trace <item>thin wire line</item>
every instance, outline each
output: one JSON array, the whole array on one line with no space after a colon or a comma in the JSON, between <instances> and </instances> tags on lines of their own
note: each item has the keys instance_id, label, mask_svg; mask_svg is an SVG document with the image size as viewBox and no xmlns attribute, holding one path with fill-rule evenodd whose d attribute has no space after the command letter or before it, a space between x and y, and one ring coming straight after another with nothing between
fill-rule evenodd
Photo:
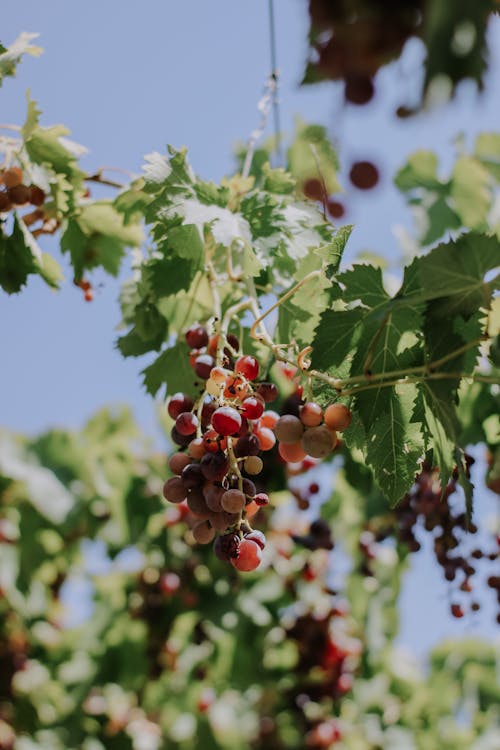
<instances>
[{"instance_id":1,"label":"thin wire line","mask_svg":"<svg viewBox=\"0 0 500 750\"><path fill-rule=\"evenodd\" d=\"M277 65L277 55L276 32L274 6L274 0L269 0L268 4L269 10L269 24L270 46L271 68L271 75L275 83L272 102L275 137L275 150L279 166L284 166L284 162L282 150L281 137L280 114L278 94L278 85L279 73Z\"/></svg>"}]
</instances>

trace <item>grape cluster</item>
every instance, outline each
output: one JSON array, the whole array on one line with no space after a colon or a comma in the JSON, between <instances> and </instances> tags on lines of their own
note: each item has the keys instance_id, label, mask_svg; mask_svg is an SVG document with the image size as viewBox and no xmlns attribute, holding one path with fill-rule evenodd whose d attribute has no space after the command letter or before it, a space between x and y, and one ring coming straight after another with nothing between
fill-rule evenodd
<instances>
[{"instance_id":1,"label":"grape cluster","mask_svg":"<svg viewBox=\"0 0 500 750\"><path fill-rule=\"evenodd\" d=\"M256 381L259 375L259 362L251 355L239 355L239 341L232 333L220 338L216 335L210 337L204 326L194 325L185 334L190 351L190 362L196 376L205 383L198 401L183 393L176 393L168 400L168 413L175 422L171 432L172 440L180 449L170 457L169 467L173 475L164 485L164 496L170 502L180 504L185 503L196 519L192 531L195 542L205 544L213 542L217 558L229 562L239 571L252 571L260 564L266 541L264 533L252 529L248 521L270 500L268 494L257 490L254 480L264 469L262 454L273 450L278 441L278 452L284 462L294 464L309 457L322 458L331 453L337 442L336 430L347 428L351 418L349 410L341 404L330 405L325 411L315 402L301 404L299 416L287 414L282 416L266 407L278 397L278 390L273 383Z\"/></svg>"},{"instance_id":2,"label":"grape cluster","mask_svg":"<svg viewBox=\"0 0 500 750\"><path fill-rule=\"evenodd\" d=\"M457 592L470 593L473 589L471 579L477 572L477 561L482 560L497 561L498 551L487 553L478 548L468 549L467 541L477 532L477 526L468 520L466 513L453 507L452 497L457 490L458 472L454 472L443 492L439 477L439 471L425 463L422 471L416 478L414 485L395 510L395 527L397 539L411 552L419 552L421 545L418 539L418 529L422 527L434 536L434 553L436 561L442 569L446 581L458 583ZM381 541L392 533L388 527L376 529L373 533L365 531L360 540L360 547L365 557L364 569L370 575L370 560L373 556L371 540ZM465 613L464 607L457 600L450 605L451 616L461 619ZM496 588L498 600L500 605L500 577L490 576L487 584L492 588ZM480 609L480 602L472 601L469 608L475 612ZM474 461L472 457L466 456L467 472Z\"/></svg>"},{"instance_id":3,"label":"grape cluster","mask_svg":"<svg viewBox=\"0 0 500 750\"><path fill-rule=\"evenodd\" d=\"M38 209L45 203L45 193L41 188L34 184L28 185L23 184L23 170L19 167L13 166L3 171L0 171L0 213L5 213L10 212L15 206L22 206L31 205ZM42 218L43 213L39 210L32 213L37 216L33 219Z\"/></svg>"}]
</instances>

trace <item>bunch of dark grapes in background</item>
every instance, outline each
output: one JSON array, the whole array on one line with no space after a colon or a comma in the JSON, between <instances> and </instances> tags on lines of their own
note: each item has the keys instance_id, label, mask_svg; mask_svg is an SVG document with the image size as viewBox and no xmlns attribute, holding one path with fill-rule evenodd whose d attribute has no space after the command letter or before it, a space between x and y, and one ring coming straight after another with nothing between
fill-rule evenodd
<instances>
[{"instance_id":1,"label":"bunch of dark grapes in background","mask_svg":"<svg viewBox=\"0 0 500 750\"><path fill-rule=\"evenodd\" d=\"M267 492L261 490L259 476L265 475L264 464L266 454L278 452L281 462L294 466L328 457L338 444L337 432L350 425L351 415L347 407L339 403L332 404L324 410L316 403L299 401L296 414L280 414L266 407L277 399L278 391L275 383L259 381L259 362L252 355L239 355L239 340L231 333L219 344L219 335L210 336L203 325L194 325L184 334L190 350L190 362L196 377L205 384L197 401L183 393L175 393L168 402L168 413L175 422L171 434L172 440L180 449L170 457L169 467L173 475L164 485L164 496L168 501L178 504L186 503L196 520L192 528L194 541L204 544L214 542L214 551L219 559L231 562L239 571L250 571L259 566L266 541L263 532L251 528L250 519L270 501Z\"/></svg>"},{"instance_id":2,"label":"bunch of dark grapes in background","mask_svg":"<svg viewBox=\"0 0 500 750\"><path fill-rule=\"evenodd\" d=\"M360 549L363 555L362 572L371 576L371 562L374 558L373 545L393 535L411 553L420 551L421 545L418 538L422 529L433 535L433 549L436 561L441 568L445 579L453 585L454 591L450 612L456 618L463 618L466 608L460 601L470 597L470 611L480 610L480 604L473 596L478 570L478 562L497 563L499 558L498 538L490 550L484 551L472 544L478 528L469 520L465 511L454 507L453 496L457 491L458 473L456 469L443 492L440 481L439 471L425 463L422 471L416 478L411 491L407 493L384 524L377 523L363 533L360 540ZM490 575L487 580L488 586L496 591L497 600L500 605L500 576ZM475 460L466 455L467 473ZM500 623L500 614L496 617Z\"/></svg>"}]
</instances>

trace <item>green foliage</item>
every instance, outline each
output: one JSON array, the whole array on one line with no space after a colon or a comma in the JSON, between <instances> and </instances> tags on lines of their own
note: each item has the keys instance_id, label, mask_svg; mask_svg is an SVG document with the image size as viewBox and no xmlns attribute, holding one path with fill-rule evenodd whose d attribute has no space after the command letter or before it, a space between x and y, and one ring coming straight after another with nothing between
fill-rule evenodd
<instances>
[{"instance_id":1,"label":"green foliage","mask_svg":"<svg viewBox=\"0 0 500 750\"><path fill-rule=\"evenodd\" d=\"M270 561L304 523L302 515L291 512L286 527L281 517L262 519L273 552L258 575L238 576L201 547L193 548L176 508L166 510L160 496L166 457L136 450L138 432L126 410L97 413L79 433L56 430L27 441L2 432L0 508L1 651L0 694L4 711L0 729L21 748L74 750L112 747L142 750L145 736L154 750L205 747L215 750L277 747L299 750L332 720L341 731L346 748L371 748L374 730L382 747L405 741L419 750L446 747L467 750L494 733L498 701L494 648L475 640L442 643L431 655L428 673L424 676L412 661L391 646L397 631L397 597L407 552L376 549L370 595L364 583L358 539L363 529L388 526L386 503L370 479L362 492L352 482L353 459L346 456L346 471L337 472L334 491L322 510L323 518L335 520L335 533L353 564L337 595L329 592L325 549L312 553L298 548L281 559L279 572ZM92 617L68 604L68 591L83 580L91 598ZM339 692L336 684L340 673L353 679L352 691ZM118 553L130 543L136 550L134 566ZM172 576L173 588L165 591L160 582L165 574ZM456 708L467 700L467 722ZM284 486L274 499L291 501Z\"/></svg>"}]
</instances>

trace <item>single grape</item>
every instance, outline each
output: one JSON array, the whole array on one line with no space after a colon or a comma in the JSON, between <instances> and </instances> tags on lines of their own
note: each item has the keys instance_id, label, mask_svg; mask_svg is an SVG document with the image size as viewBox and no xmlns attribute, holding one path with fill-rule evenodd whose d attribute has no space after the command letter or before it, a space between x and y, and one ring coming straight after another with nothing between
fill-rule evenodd
<instances>
[{"instance_id":1,"label":"single grape","mask_svg":"<svg viewBox=\"0 0 500 750\"><path fill-rule=\"evenodd\" d=\"M345 206L341 202L331 199L327 200L327 209L330 216L334 219L339 219L343 217L345 213Z\"/></svg>"},{"instance_id":2,"label":"single grape","mask_svg":"<svg viewBox=\"0 0 500 750\"><path fill-rule=\"evenodd\" d=\"M206 380L209 378L211 371L215 364L215 360L210 355L206 354L201 354L196 358L194 366L195 372L201 379Z\"/></svg>"},{"instance_id":3,"label":"single grape","mask_svg":"<svg viewBox=\"0 0 500 750\"><path fill-rule=\"evenodd\" d=\"M201 418L202 427L203 429L207 428L210 424L212 415L217 408L217 403L213 400L208 400L204 402L202 409Z\"/></svg>"},{"instance_id":4,"label":"single grape","mask_svg":"<svg viewBox=\"0 0 500 750\"><path fill-rule=\"evenodd\" d=\"M312 427L320 425L323 419L323 411L320 405L314 402L306 402L300 409L300 421L307 427Z\"/></svg>"},{"instance_id":5,"label":"single grape","mask_svg":"<svg viewBox=\"0 0 500 750\"><path fill-rule=\"evenodd\" d=\"M227 369L217 366L212 369L210 375L210 379L214 381L217 385L221 385L227 381L230 373Z\"/></svg>"},{"instance_id":6,"label":"single grape","mask_svg":"<svg viewBox=\"0 0 500 750\"><path fill-rule=\"evenodd\" d=\"M248 419L255 420L259 419L262 415L264 411L264 403L255 396L250 396L245 398L242 404L242 414Z\"/></svg>"},{"instance_id":7,"label":"single grape","mask_svg":"<svg viewBox=\"0 0 500 750\"><path fill-rule=\"evenodd\" d=\"M187 498L187 504L190 510L198 516L208 518L210 513L209 509L207 505L202 491L200 487L196 487L188 491Z\"/></svg>"},{"instance_id":8,"label":"single grape","mask_svg":"<svg viewBox=\"0 0 500 750\"><path fill-rule=\"evenodd\" d=\"M191 463L184 467L181 477L183 484L186 489L191 489L199 486L203 484L205 478L203 473L201 464L197 463Z\"/></svg>"},{"instance_id":9,"label":"single grape","mask_svg":"<svg viewBox=\"0 0 500 750\"><path fill-rule=\"evenodd\" d=\"M221 503L224 510L230 513L239 513L245 506L246 501L245 496L240 490L232 489L225 492L221 499Z\"/></svg>"},{"instance_id":10,"label":"single grape","mask_svg":"<svg viewBox=\"0 0 500 750\"><path fill-rule=\"evenodd\" d=\"M240 538L237 533L231 532L230 533L219 536L214 543L214 551L219 560L226 561L237 558L239 554Z\"/></svg>"},{"instance_id":11,"label":"single grape","mask_svg":"<svg viewBox=\"0 0 500 750\"><path fill-rule=\"evenodd\" d=\"M198 420L195 414L191 412L182 412L177 418L175 423L175 427L178 433L184 436L189 436L193 435L196 431L198 424Z\"/></svg>"},{"instance_id":12,"label":"single grape","mask_svg":"<svg viewBox=\"0 0 500 750\"><path fill-rule=\"evenodd\" d=\"M257 437L259 441L260 445L262 451L267 451L272 449L276 443L276 439L275 435L271 429L265 427L261 427L263 428L255 429L254 433Z\"/></svg>"},{"instance_id":13,"label":"single grape","mask_svg":"<svg viewBox=\"0 0 500 750\"><path fill-rule=\"evenodd\" d=\"M191 441L188 446L188 453L190 457L198 460L202 458L205 453L205 448L203 438L199 437L201 438L196 438Z\"/></svg>"},{"instance_id":14,"label":"single grape","mask_svg":"<svg viewBox=\"0 0 500 750\"><path fill-rule=\"evenodd\" d=\"M267 494L265 493L257 493L254 498L254 502L259 506L261 507L269 504L269 498Z\"/></svg>"},{"instance_id":15,"label":"single grape","mask_svg":"<svg viewBox=\"0 0 500 750\"><path fill-rule=\"evenodd\" d=\"M309 428L304 432L301 443L305 453L315 458L323 458L330 454L334 447L333 434L325 425Z\"/></svg>"},{"instance_id":16,"label":"single grape","mask_svg":"<svg viewBox=\"0 0 500 750\"><path fill-rule=\"evenodd\" d=\"M325 194L325 190L323 185L321 181L317 178L310 178L305 180L302 186L302 189L305 196L310 199L319 201L323 200Z\"/></svg>"},{"instance_id":17,"label":"single grape","mask_svg":"<svg viewBox=\"0 0 500 750\"><path fill-rule=\"evenodd\" d=\"M276 437L281 443L290 444L300 441L304 432L304 428L302 423L298 417L288 414L284 414L277 422L274 428L274 433Z\"/></svg>"},{"instance_id":18,"label":"single grape","mask_svg":"<svg viewBox=\"0 0 500 750\"><path fill-rule=\"evenodd\" d=\"M266 538L263 532L259 530L252 530L244 535L245 539L253 541L258 544L261 549L264 549L266 542Z\"/></svg>"},{"instance_id":19,"label":"single grape","mask_svg":"<svg viewBox=\"0 0 500 750\"><path fill-rule=\"evenodd\" d=\"M263 383L259 383L256 387L256 392L263 398L266 403L270 403L276 400L278 396L278 390L276 384L270 383L265 382Z\"/></svg>"},{"instance_id":20,"label":"single grape","mask_svg":"<svg viewBox=\"0 0 500 750\"><path fill-rule=\"evenodd\" d=\"M453 603L450 608L452 616L456 618L461 618L464 616L464 612L462 607L458 604Z\"/></svg>"},{"instance_id":21,"label":"single grape","mask_svg":"<svg viewBox=\"0 0 500 750\"><path fill-rule=\"evenodd\" d=\"M29 188L29 202L33 205L38 207L42 205L45 201L45 192L39 187L35 185L31 185Z\"/></svg>"},{"instance_id":22,"label":"single grape","mask_svg":"<svg viewBox=\"0 0 500 750\"><path fill-rule=\"evenodd\" d=\"M23 173L22 169L16 166L14 166L7 169L3 174L3 182L6 188L9 189L17 186L22 184L23 178Z\"/></svg>"},{"instance_id":23,"label":"single grape","mask_svg":"<svg viewBox=\"0 0 500 750\"><path fill-rule=\"evenodd\" d=\"M30 192L28 186L20 184L10 188L8 191L8 195L11 201L15 205L25 205L29 203Z\"/></svg>"},{"instance_id":24,"label":"single grape","mask_svg":"<svg viewBox=\"0 0 500 750\"><path fill-rule=\"evenodd\" d=\"M93 301L94 297L94 294L92 290L87 290L84 295L84 297L85 301L89 302Z\"/></svg>"},{"instance_id":25,"label":"single grape","mask_svg":"<svg viewBox=\"0 0 500 750\"><path fill-rule=\"evenodd\" d=\"M235 367L235 372L244 376L248 380L252 381L256 379L258 375L259 371L259 364L257 360L253 357L249 355L244 355L239 358L236 362Z\"/></svg>"},{"instance_id":26,"label":"single grape","mask_svg":"<svg viewBox=\"0 0 500 750\"><path fill-rule=\"evenodd\" d=\"M201 460L200 466L202 474L206 479L214 481L221 481L225 476L229 468L229 461L224 452L220 451L212 453L206 453Z\"/></svg>"},{"instance_id":27,"label":"single grape","mask_svg":"<svg viewBox=\"0 0 500 750\"><path fill-rule=\"evenodd\" d=\"M254 483L249 479L245 477L242 483L242 490L245 495L249 498L253 498L256 493L256 488Z\"/></svg>"},{"instance_id":28,"label":"single grape","mask_svg":"<svg viewBox=\"0 0 500 750\"><path fill-rule=\"evenodd\" d=\"M289 463L297 463L301 461L306 457L306 453L304 450L300 441L294 443L284 443L280 442L278 446L278 451L283 460Z\"/></svg>"},{"instance_id":29,"label":"single grape","mask_svg":"<svg viewBox=\"0 0 500 750\"><path fill-rule=\"evenodd\" d=\"M191 463L189 456L183 453L178 452L172 455L169 460L169 467L173 474L180 476L183 470L187 465Z\"/></svg>"},{"instance_id":30,"label":"single grape","mask_svg":"<svg viewBox=\"0 0 500 750\"><path fill-rule=\"evenodd\" d=\"M235 455L239 458L247 456L254 456L258 454L260 450L260 442L258 438L255 434L248 434L239 438L234 448Z\"/></svg>"},{"instance_id":31,"label":"single grape","mask_svg":"<svg viewBox=\"0 0 500 750\"><path fill-rule=\"evenodd\" d=\"M186 497L186 490L180 477L171 477L164 483L163 492L165 499L173 503L181 503Z\"/></svg>"},{"instance_id":32,"label":"single grape","mask_svg":"<svg viewBox=\"0 0 500 750\"><path fill-rule=\"evenodd\" d=\"M178 392L169 399L167 410L169 415L172 419L176 419L182 412L190 412L194 405L193 399L189 396L180 392Z\"/></svg>"},{"instance_id":33,"label":"single grape","mask_svg":"<svg viewBox=\"0 0 500 750\"><path fill-rule=\"evenodd\" d=\"M206 452L214 453L218 451L222 451L226 450L227 446L227 442L226 438L221 436L214 430L209 430L203 434L203 441L205 448Z\"/></svg>"},{"instance_id":34,"label":"single grape","mask_svg":"<svg viewBox=\"0 0 500 750\"><path fill-rule=\"evenodd\" d=\"M5 213L10 211L12 207L12 204L6 192L2 191L0 191L0 213Z\"/></svg>"},{"instance_id":35,"label":"single grape","mask_svg":"<svg viewBox=\"0 0 500 750\"><path fill-rule=\"evenodd\" d=\"M329 405L326 409L324 415L324 420L327 427L332 430L342 431L348 428L352 421L352 414L348 408L343 404L339 403L335 403Z\"/></svg>"},{"instance_id":36,"label":"single grape","mask_svg":"<svg viewBox=\"0 0 500 750\"><path fill-rule=\"evenodd\" d=\"M210 524L208 520L204 520L194 526L192 530L193 535L196 542L202 544L207 544L213 541L215 535L215 531Z\"/></svg>"},{"instance_id":37,"label":"single grape","mask_svg":"<svg viewBox=\"0 0 500 750\"><path fill-rule=\"evenodd\" d=\"M203 347L207 346L209 339L208 334L206 330L203 326L198 325L194 325L187 330L185 335L186 341L190 349L199 349Z\"/></svg>"},{"instance_id":38,"label":"single grape","mask_svg":"<svg viewBox=\"0 0 500 750\"><path fill-rule=\"evenodd\" d=\"M260 564L262 557L262 551L259 545L254 541L245 538L240 542L239 549L239 554L236 559L231 558L232 565L238 570L242 572L249 572L255 570Z\"/></svg>"},{"instance_id":39,"label":"single grape","mask_svg":"<svg viewBox=\"0 0 500 750\"><path fill-rule=\"evenodd\" d=\"M221 435L227 436L236 433L239 429L241 425L241 415L233 408L228 406L218 407L212 416L211 423L215 431Z\"/></svg>"},{"instance_id":40,"label":"single grape","mask_svg":"<svg viewBox=\"0 0 500 750\"><path fill-rule=\"evenodd\" d=\"M349 102L358 105L363 105L370 101L373 97L375 92L374 84L370 76L360 74L352 73L345 76L345 92L344 90L345 99Z\"/></svg>"},{"instance_id":41,"label":"single grape","mask_svg":"<svg viewBox=\"0 0 500 750\"><path fill-rule=\"evenodd\" d=\"M260 474L263 468L263 462L260 457L255 455L247 457L244 463L244 468L247 473L251 475L256 475Z\"/></svg>"},{"instance_id":42,"label":"single grape","mask_svg":"<svg viewBox=\"0 0 500 750\"><path fill-rule=\"evenodd\" d=\"M222 503L221 504L222 497L225 491L223 487L220 486L207 481L203 488L203 493L208 507L211 511L219 513L223 510Z\"/></svg>"},{"instance_id":43,"label":"single grape","mask_svg":"<svg viewBox=\"0 0 500 750\"><path fill-rule=\"evenodd\" d=\"M192 436L188 435L183 435L177 431L175 424L171 431L171 438L173 442L182 447L186 447L191 440Z\"/></svg>"},{"instance_id":44,"label":"single grape","mask_svg":"<svg viewBox=\"0 0 500 750\"><path fill-rule=\"evenodd\" d=\"M260 420L260 427L266 427L273 430L275 426L280 417L278 413L269 409L268 411L265 411Z\"/></svg>"},{"instance_id":45,"label":"single grape","mask_svg":"<svg viewBox=\"0 0 500 750\"><path fill-rule=\"evenodd\" d=\"M365 190L373 188L379 182L379 171L375 165L368 161L360 161L354 163L351 167L349 175L352 184L359 189Z\"/></svg>"},{"instance_id":46,"label":"single grape","mask_svg":"<svg viewBox=\"0 0 500 750\"><path fill-rule=\"evenodd\" d=\"M205 389L206 393L216 398L220 397L221 388L215 381L210 378L206 379Z\"/></svg>"}]
</instances>

